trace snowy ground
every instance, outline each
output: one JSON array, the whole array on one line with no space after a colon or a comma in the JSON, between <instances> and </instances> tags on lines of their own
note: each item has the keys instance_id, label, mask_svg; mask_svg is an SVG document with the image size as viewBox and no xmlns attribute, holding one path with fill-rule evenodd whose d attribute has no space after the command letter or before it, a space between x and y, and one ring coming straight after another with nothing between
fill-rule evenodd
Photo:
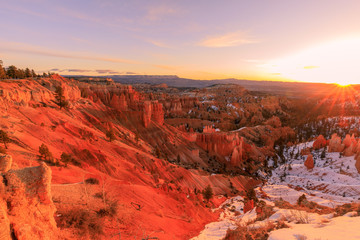
<instances>
[{"instance_id":1,"label":"snowy ground","mask_svg":"<svg viewBox=\"0 0 360 240\"><path fill-rule=\"evenodd\" d=\"M315 162L315 166L312 170L308 170L304 165L305 157L298 156L298 160L294 157L298 151L304 148L312 146L312 142L296 145L286 150L284 154L286 158L286 163L275 169L269 177L267 184L261 187L261 191L265 192L268 197L265 199L269 206L276 200L282 199L296 205L297 200L302 194L306 195L308 201L312 201L324 206L333 207L346 203L359 202L360 192L360 176L356 170L354 157L340 157L339 153L326 153L326 157L322 159L320 158L322 150L312 152ZM224 210L218 222L214 222L207 225L200 235L191 240L215 240L224 238L228 228L234 229L239 225L247 225L249 229L257 228L265 225L269 222L275 222L279 220L286 220L290 228L281 229L270 232L269 239L274 240L308 239L360 239L360 231L357 230L360 223L360 218L355 211L340 217L334 217L334 214L323 215L290 209L286 209L274 208L275 213L264 221L248 224L256 218L256 213L253 211L243 214L243 197L238 196L228 200L221 206ZM255 190L260 196L260 187Z\"/></svg>"},{"instance_id":2,"label":"snowy ground","mask_svg":"<svg viewBox=\"0 0 360 240\"><path fill-rule=\"evenodd\" d=\"M326 153L326 157L323 159L320 157L322 150L317 151L313 151L315 166L312 170L307 170L304 165L305 157L299 158L299 160L288 157L287 163L275 169L268 181L267 185L262 189L273 198L278 200L281 196L285 200L291 203L295 203L300 194L304 193L309 196L310 200L326 206L332 207L340 204L359 201L360 193L360 177L355 166L355 161L353 156L347 157L340 157L338 152L330 153ZM295 145L295 153L299 149ZM294 190L294 188L303 189L299 191ZM292 151L292 148L289 148L288 153Z\"/></svg>"}]
</instances>

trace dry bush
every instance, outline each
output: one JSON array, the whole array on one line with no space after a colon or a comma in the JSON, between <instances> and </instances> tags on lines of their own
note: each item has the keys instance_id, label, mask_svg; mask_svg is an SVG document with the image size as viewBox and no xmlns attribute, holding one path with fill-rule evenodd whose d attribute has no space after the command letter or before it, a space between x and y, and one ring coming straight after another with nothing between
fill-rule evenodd
<instances>
[{"instance_id":1,"label":"dry bush","mask_svg":"<svg viewBox=\"0 0 360 240\"><path fill-rule=\"evenodd\" d=\"M78 230L79 236L83 235L89 237L92 239L98 239L100 235L104 234L103 229L103 225L100 220L92 211L85 209L78 208L74 208L69 210L60 212L59 213L60 216L57 222L58 227L63 228L74 228Z\"/></svg>"},{"instance_id":2,"label":"dry bush","mask_svg":"<svg viewBox=\"0 0 360 240\"><path fill-rule=\"evenodd\" d=\"M0 148L0 153L2 154L6 154L7 153L5 148L1 147Z\"/></svg>"},{"instance_id":3,"label":"dry bush","mask_svg":"<svg viewBox=\"0 0 360 240\"><path fill-rule=\"evenodd\" d=\"M336 216L342 216L347 213L349 212L353 212L353 211L357 212L358 215L360 215L360 204L358 203L347 203L340 206L336 206L335 209Z\"/></svg>"},{"instance_id":4,"label":"dry bush","mask_svg":"<svg viewBox=\"0 0 360 240\"><path fill-rule=\"evenodd\" d=\"M103 193L102 192L98 192L94 194L95 199L96 198L98 198L102 199L103 197Z\"/></svg>"},{"instance_id":5,"label":"dry bush","mask_svg":"<svg viewBox=\"0 0 360 240\"><path fill-rule=\"evenodd\" d=\"M297 210L290 210L290 215L292 220L293 220L298 224L306 224L310 223L309 218L309 217L308 213L303 211Z\"/></svg>"},{"instance_id":6,"label":"dry bush","mask_svg":"<svg viewBox=\"0 0 360 240\"><path fill-rule=\"evenodd\" d=\"M305 211L310 213L327 214L334 212L334 209L333 209L329 207L323 206L311 201L302 201L301 205L296 205L298 204L293 205L288 202L281 199L279 200L275 201L275 206L284 209L289 209L300 210Z\"/></svg>"},{"instance_id":7,"label":"dry bush","mask_svg":"<svg viewBox=\"0 0 360 240\"><path fill-rule=\"evenodd\" d=\"M117 201L108 201L105 207L100 209L97 211L96 212L100 217L104 217L106 216L113 217L117 215L118 203Z\"/></svg>"},{"instance_id":8,"label":"dry bush","mask_svg":"<svg viewBox=\"0 0 360 240\"><path fill-rule=\"evenodd\" d=\"M266 205L262 207L262 212L261 214L257 214L257 216L256 221L260 221L264 220L268 218L276 212L273 211L273 207L268 205Z\"/></svg>"},{"instance_id":9,"label":"dry bush","mask_svg":"<svg viewBox=\"0 0 360 240\"><path fill-rule=\"evenodd\" d=\"M234 230L228 229L225 237L224 240L264 240L268 239L269 235L269 232L279 229L283 228L287 228L289 227L284 221L280 221L275 223L269 222L264 227L248 229L248 227L244 226L239 226Z\"/></svg>"},{"instance_id":10,"label":"dry bush","mask_svg":"<svg viewBox=\"0 0 360 240\"><path fill-rule=\"evenodd\" d=\"M296 239L299 240L307 240L307 237L305 235L299 234L300 235L295 235Z\"/></svg>"},{"instance_id":11,"label":"dry bush","mask_svg":"<svg viewBox=\"0 0 360 240\"><path fill-rule=\"evenodd\" d=\"M85 181L86 184L97 185L99 185L100 182L99 181L97 178L94 178L90 177L92 178L87 178Z\"/></svg>"}]
</instances>

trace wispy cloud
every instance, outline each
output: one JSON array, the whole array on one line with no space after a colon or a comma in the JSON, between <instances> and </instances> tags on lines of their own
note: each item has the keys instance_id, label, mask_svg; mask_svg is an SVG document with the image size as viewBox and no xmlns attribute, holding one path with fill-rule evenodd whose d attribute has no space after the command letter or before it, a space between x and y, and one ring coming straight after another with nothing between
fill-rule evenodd
<instances>
[{"instance_id":1,"label":"wispy cloud","mask_svg":"<svg viewBox=\"0 0 360 240\"><path fill-rule=\"evenodd\" d=\"M233 33L228 33L223 35L213 36L208 37L200 41L198 45L206 47L216 48L225 47L230 47L237 46L245 44L249 44L258 42L258 41L250 37L246 34L242 32L231 32Z\"/></svg>"},{"instance_id":2,"label":"wispy cloud","mask_svg":"<svg viewBox=\"0 0 360 240\"><path fill-rule=\"evenodd\" d=\"M302 68L307 69L312 69L319 68L319 66L315 66L309 65L311 66L305 66Z\"/></svg>"},{"instance_id":3,"label":"wispy cloud","mask_svg":"<svg viewBox=\"0 0 360 240\"><path fill-rule=\"evenodd\" d=\"M18 5L11 5L7 2L5 2L1 4L3 9L5 9L27 15L43 18L47 19L51 19L51 17L49 15L39 12L32 11L32 10L21 7Z\"/></svg>"},{"instance_id":4,"label":"wispy cloud","mask_svg":"<svg viewBox=\"0 0 360 240\"><path fill-rule=\"evenodd\" d=\"M133 75L137 74L137 73L129 71L122 71L122 72L114 70L106 69L88 70L90 69L62 69L54 68L49 70L50 72L67 73L84 73L93 74L95 73L105 75L112 75L116 74L121 75Z\"/></svg>"},{"instance_id":5,"label":"wispy cloud","mask_svg":"<svg viewBox=\"0 0 360 240\"><path fill-rule=\"evenodd\" d=\"M53 50L37 46L21 43L10 42L6 42L0 41L0 50L10 52L14 52L46 56L61 58L77 59L86 60L91 60L109 62L118 63L135 64L139 64L140 62L135 61L127 59L111 57L109 56L100 56L95 54L87 53L82 53L62 51Z\"/></svg>"},{"instance_id":6,"label":"wispy cloud","mask_svg":"<svg viewBox=\"0 0 360 240\"><path fill-rule=\"evenodd\" d=\"M87 72L91 72L91 70L79 69L68 69L65 71L70 72L83 73Z\"/></svg>"},{"instance_id":7,"label":"wispy cloud","mask_svg":"<svg viewBox=\"0 0 360 240\"><path fill-rule=\"evenodd\" d=\"M150 21L157 21L169 16L170 16L176 13L175 9L171 7L162 5L161 6L157 6L153 7L153 6L149 8L145 17L145 20Z\"/></svg>"},{"instance_id":8,"label":"wispy cloud","mask_svg":"<svg viewBox=\"0 0 360 240\"><path fill-rule=\"evenodd\" d=\"M171 48L170 46L163 42L157 40L147 39L146 41L158 47L165 48Z\"/></svg>"},{"instance_id":9,"label":"wispy cloud","mask_svg":"<svg viewBox=\"0 0 360 240\"><path fill-rule=\"evenodd\" d=\"M112 70L94 70L99 74L120 74L120 72Z\"/></svg>"}]
</instances>

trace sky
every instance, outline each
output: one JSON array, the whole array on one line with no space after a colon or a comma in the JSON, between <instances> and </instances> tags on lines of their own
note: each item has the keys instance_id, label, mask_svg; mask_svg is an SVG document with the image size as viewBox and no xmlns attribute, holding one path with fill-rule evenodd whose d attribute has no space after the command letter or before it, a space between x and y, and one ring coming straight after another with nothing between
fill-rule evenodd
<instances>
[{"instance_id":1,"label":"sky","mask_svg":"<svg viewBox=\"0 0 360 240\"><path fill-rule=\"evenodd\" d=\"M61 74L102 75L122 74L177 75L181 77L197 79L210 79L233 78L256 80L275 80L337 83L341 84L360 83L360 69L357 65L360 61L360 1L356 0L339 1L331 0L304 0L300 1L280 0L195 0L70 0L0 0L0 57L6 66L30 67L40 72L56 72Z\"/></svg>"}]
</instances>

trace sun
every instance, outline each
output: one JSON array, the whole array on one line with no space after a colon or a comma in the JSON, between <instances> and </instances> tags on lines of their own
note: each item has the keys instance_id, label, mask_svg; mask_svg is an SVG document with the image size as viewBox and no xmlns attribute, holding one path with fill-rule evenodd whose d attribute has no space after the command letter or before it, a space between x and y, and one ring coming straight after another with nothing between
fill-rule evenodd
<instances>
[{"instance_id":1,"label":"sun","mask_svg":"<svg viewBox=\"0 0 360 240\"><path fill-rule=\"evenodd\" d=\"M350 86L352 84L342 83L336 83L336 85L342 88L345 88Z\"/></svg>"},{"instance_id":2,"label":"sun","mask_svg":"<svg viewBox=\"0 0 360 240\"><path fill-rule=\"evenodd\" d=\"M265 71L269 73L279 73L282 77L296 81L330 83L338 84L340 86L346 86L359 83L360 75L360 68L357 66L360 61L360 35L348 38L335 40L327 42L305 49L299 51L282 58L271 60L263 66Z\"/></svg>"}]
</instances>

